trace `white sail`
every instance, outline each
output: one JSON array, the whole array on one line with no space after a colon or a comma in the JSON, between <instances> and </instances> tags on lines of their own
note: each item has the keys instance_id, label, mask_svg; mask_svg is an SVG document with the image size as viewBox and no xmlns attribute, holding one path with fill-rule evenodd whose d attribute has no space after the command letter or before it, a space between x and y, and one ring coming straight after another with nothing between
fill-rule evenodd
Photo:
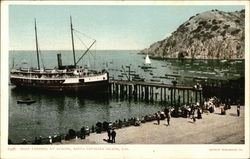
<instances>
[{"instance_id":1,"label":"white sail","mask_svg":"<svg viewBox=\"0 0 250 159\"><path fill-rule=\"evenodd\" d=\"M151 61L148 55L147 55L145 59L144 64L151 64Z\"/></svg>"}]
</instances>

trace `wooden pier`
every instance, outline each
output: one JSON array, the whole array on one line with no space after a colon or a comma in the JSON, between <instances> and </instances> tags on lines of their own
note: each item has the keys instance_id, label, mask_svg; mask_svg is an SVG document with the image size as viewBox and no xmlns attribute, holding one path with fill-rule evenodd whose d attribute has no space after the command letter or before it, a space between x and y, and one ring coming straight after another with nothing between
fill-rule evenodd
<instances>
[{"instance_id":1,"label":"wooden pier","mask_svg":"<svg viewBox=\"0 0 250 159\"><path fill-rule=\"evenodd\" d=\"M109 90L112 95L116 97L132 99L133 97L135 100L139 99L147 101L158 101L171 103L171 105L178 105L195 103L200 102L198 103L203 103L202 87L201 89L198 85L198 87L179 86L174 83L172 85L168 84L156 83L145 82L135 81L110 80L110 85Z\"/></svg>"}]
</instances>

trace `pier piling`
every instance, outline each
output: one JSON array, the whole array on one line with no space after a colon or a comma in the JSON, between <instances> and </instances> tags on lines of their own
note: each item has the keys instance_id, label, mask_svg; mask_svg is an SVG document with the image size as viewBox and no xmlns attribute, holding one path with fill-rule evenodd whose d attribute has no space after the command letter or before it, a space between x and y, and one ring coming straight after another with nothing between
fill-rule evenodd
<instances>
[{"instance_id":1,"label":"pier piling","mask_svg":"<svg viewBox=\"0 0 250 159\"><path fill-rule=\"evenodd\" d=\"M172 105L179 105L187 103L187 104L191 104L193 101L203 103L202 98L203 100L202 93L202 88L198 88L182 86L179 86L175 84L171 85L170 84L152 83L147 82L127 81L111 80L110 83L109 90L111 95L115 95L115 97L119 97L123 99L124 97L129 99L129 100L133 98L136 100L138 99L148 101L155 101L168 102ZM160 97L157 96L159 95Z\"/></svg>"}]
</instances>

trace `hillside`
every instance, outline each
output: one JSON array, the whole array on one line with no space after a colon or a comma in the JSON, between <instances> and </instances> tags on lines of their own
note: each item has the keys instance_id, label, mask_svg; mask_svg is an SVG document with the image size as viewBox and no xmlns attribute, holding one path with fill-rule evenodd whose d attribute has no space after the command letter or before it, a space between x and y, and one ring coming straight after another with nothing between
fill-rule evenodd
<instances>
[{"instance_id":1,"label":"hillside","mask_svg":"<svg viewBox=\"0 0 250 159\"><path fill-rule=\"evenodd\" d=\"M163 40L157 42L153 44L148 48L141 51L141 53L148 54L153 57L166 58L183 58L206 59L244 59L245 25L245 10L238 11L232 12L226 12L215 10L211 10L196 15L191 17L185 22L176 29L170 36Z\"/></svg>"}]
</instances>

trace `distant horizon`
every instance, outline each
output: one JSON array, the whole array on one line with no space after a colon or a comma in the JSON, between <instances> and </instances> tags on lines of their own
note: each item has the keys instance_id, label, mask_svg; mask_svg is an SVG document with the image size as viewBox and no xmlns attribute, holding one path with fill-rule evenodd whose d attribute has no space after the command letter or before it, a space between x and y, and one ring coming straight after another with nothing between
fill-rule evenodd
<instances>
[{"instance_id":1,"label":"distant horizon","mask_svg":"<svg viewBox=\"0 0 250 159\"><path fill-rule=\"evenodd\" d=\"M130 6L124 5L105 6L99 5L9 5L9 50L35 50L34 19L36 17L39 49L43 51L48 50L58 50L56 48L61 48L61 50L72 50L69 19L70 14L72 16L73 26L76 31L78 30L82 31L74 34L75 50L83 50L94 41L90 41L96 38L97 42L92 48L94 50L142 50L151 46L151 44L169 37L177 28L191 17L197 14L214 9L216 9L227 12L239 11L245 9L244 5L186 5L178 6L160 5L139 6L134 5ZM83 40L85 48L80 47L78 46L83 45Z\"/></svg>"},{"instance_id":2,"label":"distant horizon","mask_svg":"<svg viewBox=\"0 0 250 159\"><path fill-rule=\"evenodd\" d=\"M112 49L114 50L110 49L101 49L97 50L98 49L94 50L89 50L92 51L140 51L143 49ZM55 50L51 49L45 50L47 49L43 50L38 50L41 51L72 51L72 49L67 49L59 50L53 49ZM27 49L23 50L8 50L11 51L37 51L35 49L25 50ZM86 51L84 49L82 50L74 50L77 51Z\"/></svg>"}]
</instances>

